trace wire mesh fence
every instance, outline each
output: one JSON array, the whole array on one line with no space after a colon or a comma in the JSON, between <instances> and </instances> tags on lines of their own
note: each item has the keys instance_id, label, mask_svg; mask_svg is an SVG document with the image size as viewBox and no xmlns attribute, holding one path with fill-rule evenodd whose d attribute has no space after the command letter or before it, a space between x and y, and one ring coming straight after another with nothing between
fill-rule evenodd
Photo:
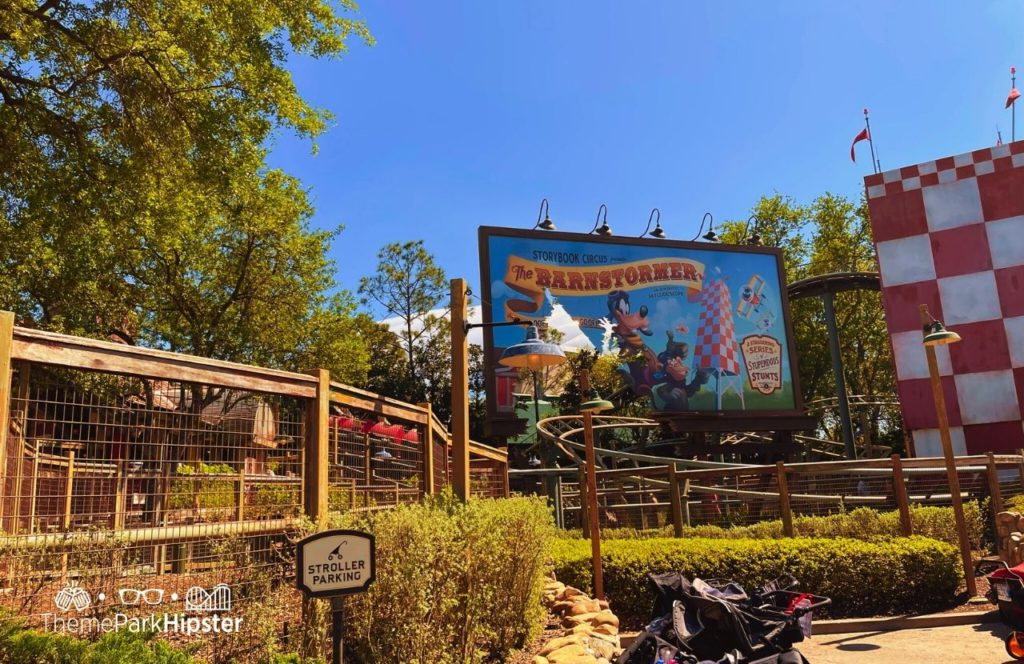
<instances>
[{"instance_id":1,"label":"wire mesh fence","mask_svg":"<svg viewBox=\"0 0 1024 664\"><path fill-rule=\"evenodd\" d=\"M204 612L210 603L229 603L253 623L286 635L288 621L298 621L299 597L293 586L295 541L313 528L312 515L381 508L418 500L447 484L448 433L427 409L329 382L329 377L282 372L15 328L8 415L0 430L0 607L43 627L47 621L135 619L154 612ZM483 495L508 495L503 452L479 446L488 455L472 462ZM258 645L251 634L235 640L228 659ZM394 424L384 413L397 413Z\"/></svg>"}]
</instances>

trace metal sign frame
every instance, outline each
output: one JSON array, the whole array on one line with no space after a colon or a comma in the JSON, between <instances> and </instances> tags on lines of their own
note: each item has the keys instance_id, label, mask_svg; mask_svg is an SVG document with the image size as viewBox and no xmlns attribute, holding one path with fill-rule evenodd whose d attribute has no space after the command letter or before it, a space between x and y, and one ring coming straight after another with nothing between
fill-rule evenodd
<instances>
[{"instance_id":1,"label":"metal sign frame","mask_svg":"<svg viewBox=\"0 0 1024 664\"><path fill-rule=\"evenodd\" d=\"M330 530L311 535L300 541L296 546L296 587L308 597L320 598L337 597L365 592L376 579L376 547L374 535L365 532L352 530ZM363 584L357 587L335 590L313 590L303 583L303 571L305 560L305 546L310 543L330 537L347 537L359 537L368 540L370 545L370 574Z\"/></svg>"}]
</instances>

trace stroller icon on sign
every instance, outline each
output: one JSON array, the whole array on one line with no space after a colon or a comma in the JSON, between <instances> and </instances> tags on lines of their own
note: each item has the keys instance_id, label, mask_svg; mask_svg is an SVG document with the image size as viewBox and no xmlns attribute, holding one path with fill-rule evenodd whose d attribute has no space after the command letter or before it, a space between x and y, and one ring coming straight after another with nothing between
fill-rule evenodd
<instances>
[{"instance_id":1,"label":"stroller icon on sign","mask_svg":"<svg viewBox=\"0 0 1024 664\"><path fill-rule=\"evenodd\" d=\"M343 539L328 555L328 560L335 560L339 561L343 560L342 549L343 546L347 545L348 541Z\"/></svg>"}]
</instances>

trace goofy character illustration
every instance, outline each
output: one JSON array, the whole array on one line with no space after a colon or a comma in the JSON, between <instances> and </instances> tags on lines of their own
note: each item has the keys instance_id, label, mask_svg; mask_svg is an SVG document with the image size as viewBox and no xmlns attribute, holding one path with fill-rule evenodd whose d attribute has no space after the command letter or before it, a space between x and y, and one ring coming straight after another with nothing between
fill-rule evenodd
<instances>
[{"instance_id":1,"label":"goofy character illustration","mask_svg":"<svg viewBox=\"0 0 1024 664\"><path fill-rule=\"evenodd\" d=\"M608 294L608 305L609 316L616 322L612 329L612 335L618 343L619 356L625 364L619 370L624 380L636 395L643 396L651 393L651 387L654 382L654 375L659 369L657 357L654 351L647 346L642 336L653 336L649 329L648 308L644 304L635 312L631 311L628 291L616 290Z\"/></svg>"}]
</instances>

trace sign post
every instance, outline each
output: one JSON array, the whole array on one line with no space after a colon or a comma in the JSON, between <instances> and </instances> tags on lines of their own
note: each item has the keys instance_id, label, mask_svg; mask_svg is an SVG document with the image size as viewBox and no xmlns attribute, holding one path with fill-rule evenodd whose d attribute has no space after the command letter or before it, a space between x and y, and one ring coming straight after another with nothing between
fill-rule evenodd
<instances>
[{"instance_id":1,"label":"sign post","mask_svg":"<svg viewBox=\"0 0 1024 664\"><path fill-rule=\"evenodd\" d=\"M332 664L341 664L343 643L343 595L365 592L376 577L375 541L373 536L367 533L349 530L331 530L308 536L298 543L296 559L296 585L307 598L331 598L332 618Z\"/></svg>"}]
</instances>

